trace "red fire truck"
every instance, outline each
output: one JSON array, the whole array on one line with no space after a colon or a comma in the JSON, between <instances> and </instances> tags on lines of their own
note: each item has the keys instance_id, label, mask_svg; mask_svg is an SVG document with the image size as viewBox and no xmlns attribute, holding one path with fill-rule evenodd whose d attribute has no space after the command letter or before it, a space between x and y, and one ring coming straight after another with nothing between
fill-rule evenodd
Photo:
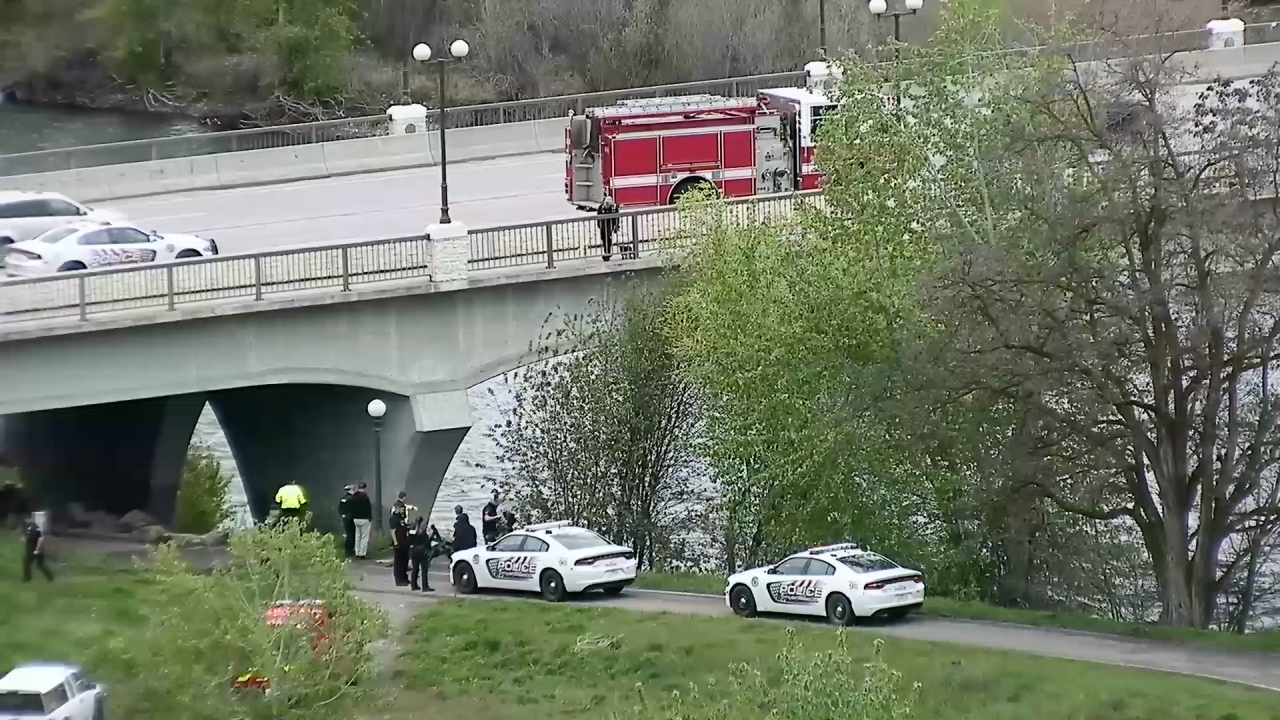
<instances>
[{"instance_id":1,"label":"red fire truck","mask_svg":"<svg viewBox=\"0 0 1280 720\"><path fill-rule=\"evenodd\" d=\"M668 205L693 187L713 185L719 195L728 198L816 189L822 178L813 162L814 132L824 113L836 106L826 95L820 80L810 75L810 88L781 88L761 90L755 98L732 98L710 95L692 95L621 101L613 106L588 109L584 115L571 117L566 134L566 193L570 202L581 210L594 210L608 194L621 207Z\"/></svg>"}]
</instances>

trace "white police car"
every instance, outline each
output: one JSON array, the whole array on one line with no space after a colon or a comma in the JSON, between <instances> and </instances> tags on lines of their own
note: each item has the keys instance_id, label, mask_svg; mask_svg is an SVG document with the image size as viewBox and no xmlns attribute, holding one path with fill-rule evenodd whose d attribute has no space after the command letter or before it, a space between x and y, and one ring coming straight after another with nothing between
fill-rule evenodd
<instances>
[{"instance_id":1,"label":"white police car","mask_svg":"<svg viewBox=\"0 0 1280 720\"><path fill-rule=\"evenodd\" d=\"M5 255L7 275L25 277L64 272L137 264L199 258L218 254L218 247L213 240L190 235L147 232L130 223L82 221L67 224L47 231L32 239L10 245Z\"/></svg>"},{"instance_id":2,"label":"white police car","mask_svg":"<svg viewBox=\"0 0 1280 720\"><path fill-rule=\"evenodd\" d=\"M568 520L529 525L506 535L486 547L458 551L451 556L451 580L460 592L470 594L482 588L535 591L551 602L563 600L567 594L596 590L615 595L634 582L637 572L636 554L630 548L612 543L590 530L572 525Z\"/></svg>"},{"instance_id":3,"label":"white police car","mask_svg":"<svg viewBox=\"0 0 1280 720\"><path fill-rule=\"evenodd\" d=\"M85 680L78 668L60 663L40 664L33 663L17 667L0 679L0 718L7 720L11 718L26 720L104 720L106 691L100 686Z\"/></svg>"},{"instance_id":4,"label":"white police car","mask_svg":"<svg viewBox=\"0 0 1280 720\"><path fill-rule=\"evenodd\" d=\"M834 624L851 625L857 617L885 616L899 618L923 604L925 583L922 572L902 567L880 555L861 548L854 542L812 548L787 557L777 564L736 573L727 579L725 591L726 604L739 616L753 617L759 612L825 616Z\"/></svg>"}]
</instances>

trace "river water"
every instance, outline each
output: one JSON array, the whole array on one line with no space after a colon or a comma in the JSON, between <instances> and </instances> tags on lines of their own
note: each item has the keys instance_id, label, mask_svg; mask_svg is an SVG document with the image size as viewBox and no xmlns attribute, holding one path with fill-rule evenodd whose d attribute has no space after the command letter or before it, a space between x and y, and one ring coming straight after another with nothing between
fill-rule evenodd
<instances>
[{"instance_id":1,"label":"river water","mask_svg":"<svg viewBox=\"0 0 1280 720\"><path fill-rule=\"evenodd\" d=\"M0 155L193 133L202 131L197 124L187 119L131 113L111 113L28 107L0 103ZM476 522L493 483L491 478L499 473L496 444L485 437L486 430L501 420L512 403L511 393L503 378L497 378L469 390L475 424L458 451L445 477L431 514L431 520L443 529L452 526L453 505L462 504ZM233 478L233 498L239 523L248 522L248 516L242 485L225 436L210 408L206 406L192 440L206 445L217 455Z\"/></svg>"}]
</instances>

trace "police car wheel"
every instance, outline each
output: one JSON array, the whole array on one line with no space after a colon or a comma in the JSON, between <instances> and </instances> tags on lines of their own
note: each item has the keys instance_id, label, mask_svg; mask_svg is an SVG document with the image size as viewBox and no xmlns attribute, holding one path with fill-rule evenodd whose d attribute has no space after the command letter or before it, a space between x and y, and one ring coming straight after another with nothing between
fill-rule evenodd
<instances>
[{"instance_id":1,"label":"police car wheel","mask_svg":"<svg viewBox=\"0 0 1280 720\"><path fill-rule=\"evenodd\" d=\"M738 585L733 588L730 594L730 600L734 613L742 617L750 618L756 616L757 610L753 594L746 586Z\"/></svg>"},{"instance_id":2,"label":"police car wheel","mask_svg":"<svg viewBox=\"0 0 1280 720\"><path fill-rule=\"evenodd\" d=\"M841 626L849 626L853 624L855 617L850 601L843 594L835 593L828 598L826 605L827 618L830 623Z\"/></svg>"},{"instance_id":3,"label":"police car wheel","mask_svg":"<svg viewBox=\"0 0 1280 720\"><path fill-rule=\"evenodd\" d=\"M473 569L469 563L462 561L454 568L454 584L458 589L460 593L467 594L473 594L477 589L477 584Z\"/></svg>"},{"instance_id":4,"label":"police car wheel","mask_svg":"<svg viewBox=\"0 0 1280 720\"><path fill-rule=\"evenodd\" d=\"M561 575L556 570L548 570L541 575L540 582L540 588L543 598L552 602L557 602L561 601L566 597L566 593Z\"/></svg>"}]
</instances>

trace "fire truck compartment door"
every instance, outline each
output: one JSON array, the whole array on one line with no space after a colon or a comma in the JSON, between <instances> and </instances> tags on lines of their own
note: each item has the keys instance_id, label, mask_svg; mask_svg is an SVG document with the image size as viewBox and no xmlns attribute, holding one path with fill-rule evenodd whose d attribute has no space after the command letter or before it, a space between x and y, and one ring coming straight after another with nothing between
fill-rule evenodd
<instances>
[{"instance_id":1,"label":"fire truck compartment door","mask_svg":"<svg viewBox=\"0 0 1280 720\"><path fill-rule=\"evenodd\" d=\"M776 115L757 115L755 133L756 194L770 194L792 191L795 181L791 174L793 165L788 146L783 137L782 118Z\"/></svg>"},{"instance_id":2,"label":"fire truck compartment door","mask_svg":"<svg viewBox=\"0 0 1280 720\"><path fill-rule=\"evenodd\" d=\"M685 170L686 171L719 168L721 160L719 133L714 131L703 133L680 135L670 135L661 137L660 172Z\"/></svg>"}]
</instances>

